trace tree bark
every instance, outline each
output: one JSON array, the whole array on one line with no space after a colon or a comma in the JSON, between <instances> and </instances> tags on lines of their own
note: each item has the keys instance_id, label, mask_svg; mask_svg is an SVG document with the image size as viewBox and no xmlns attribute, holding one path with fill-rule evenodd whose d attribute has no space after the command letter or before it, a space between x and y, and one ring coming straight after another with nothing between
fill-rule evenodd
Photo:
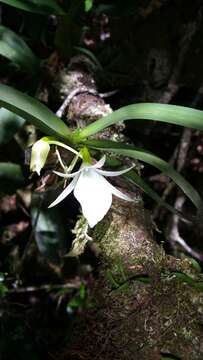
<instances>
[{"instance_id":1,"label":"tree bark","mask_svg":"<svg viewBox=\"0 0 203 360\"><path fill-rule=\"evenodd\" d=\"M178 279L175 273L179 272L189 274L194 277L198 277L188 259L179 260L165 254L162 246L157 244L153 238L153 227L149 214L145 211L140 194L136 203L129 203L114 198L112 208L102 221L93 230L91 236L98 249L100 261L98 276L89 294L89 300L90 308L85 311L75 325L71 339L62 355L61 359L96 359L133 360L137 359L148 360L160 359L166 355L174 356L186 360L198 360L203 358L203 336L201 327L203 322L203 294L193 287ZM61 101L70 96L67 105L67 114L72 125L82 127L88 123L110 112L110 108L98 94L93 77L86 63L74 60L68 70L63 70L56 81L60 88ZM108 138L122 138L121 130L124 126L122 124L106 131L98 136ZM121 190L124 185L120 183Z\"/></svg>"}]
</instances>

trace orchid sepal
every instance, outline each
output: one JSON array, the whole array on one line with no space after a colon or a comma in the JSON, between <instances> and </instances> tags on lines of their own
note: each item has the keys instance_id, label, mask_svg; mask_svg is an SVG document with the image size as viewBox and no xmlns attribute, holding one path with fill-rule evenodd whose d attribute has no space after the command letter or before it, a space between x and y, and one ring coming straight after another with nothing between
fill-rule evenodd
<instances>
[{"instance_id":1,"label":"orchid sepal","mask_svg":"<svg viewBox=\"0 0 203 360\"><path fill-rule=\"evenodd\" d=\"M90 227L94 227L98 222L102 220L111 207L112 201L112 194L126 201L135 201L135 199L123 193L107 181L104 176L119 176L131 170L135 166L131 166L130 168L118 171L104 171L100 169L104 164L105 160L105 156L95 164L91 165L88 163L83 163L78 171L70 174L62 173L54 171L55 174L64 178L69 178L73 177L73 179L68 186L49 207L53 207L63 200L73 191L75 197L81 205L83 214L87 220Z\"/></svg>"}]
</instances>

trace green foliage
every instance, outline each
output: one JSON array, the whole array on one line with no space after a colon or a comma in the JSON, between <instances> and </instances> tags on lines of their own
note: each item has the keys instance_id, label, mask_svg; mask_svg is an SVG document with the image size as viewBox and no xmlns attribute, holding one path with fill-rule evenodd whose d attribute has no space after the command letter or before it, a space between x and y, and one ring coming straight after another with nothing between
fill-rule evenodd
<instances>
[{"instance_id":1,"label":"green foliage","mask_svg":"<svg viewBox=\"0 0 203 360\"><path fill-rule=\"evenodd\" d=\"M36 73L37 70L39 70L39 61L27 45L22 38L9 29L1 25L0 28L0 55L1 55L7 58L13 63L21 68L22 71L25 71L31 73Z\"/></svg>"},{"instance_id":2,"label":"green foliage","mask_svg":"<svg viewBox=\"0 0 203 360\"><path fill-rule=\"evenodd\" d=\"M8 290L7 286L4 284L5 278L3 273L0 273L0 298L5 296Z\"/></svg>"},{"instance_id":3,"label":"green foliage","mask_svg":"<svg viewBox=\"0 0 203 360\"><path fill-rule=\"evenodd\" d=\"M190 262L193 267L196 271L197 273L201 273L202 271L201 267L198 262L194 259L190 257L189 258Z\"/></svg>"},{"instance_id":4,"label":"green foliage","mask_svg":"<svg viewBox=\"0 0 203 360\"><path fill-rule=\"evenodd\" d=\"M101 151L105 151L125 156L139 160L147 163L157 168L166 175L170 177L182 190L190 199L199 210L202 209L202 201L198 193L171 165L157 156L147 151L117 142L101 140L90 140L85 143L90 147Z\"/></svg>"},{"instance_id":5,"label":"green foliage","mask_svg":"<svg viewBox=\"0 0 203 360\"><path fill-rule=\"evenodd\" d=\"M144 284L148 284L151 282L151 278L147 275L140 276L140 275L135 276L128 278L125 277L125 274L122 274L122 272L119 273L120 277L121 278L117 279L118 275L117 273L116 276L109 270L108 269L106 275L110 286L113 292L114 291L124 291L128 288L129 284L129 282L136 281L140 282Z\"/></svg>"},{"instance_id":6,"label":"green foliage","mask_svg":"<svg viewBox=\"0 0 203 360\"><path fill-rule=\"evenodd\" d=\"M85 308L87 305L87 293L85 285L82 282L79 289L79 293L75 294L77 295L69 301L66 308L68 313L74 312L73 311L78 309Z\"/></svg>"},{"instance_id":7,"label":"green foliage","mask_svg":"<svg viewBox=\"0 0 203 360\"><path fill-rule=\"evenodd\" d=\"M2 303L6 303L6 311L1 307L1 321L0 351L2 358L37 359L58 353L52 349L57 346L60 354L60 338L64 342L63 337L70 325L64 315L65 331L59 322L59 334L50 346L52 329L58 330L56 324L58 316L63 310L64 298L68 314L89 307L86 285L82 283L78 290L78 284L72 296L70 289L61 287L59 299L54 292L69 278L73 264L66 266L70 259L63 254L79 256L89 238L87 222L82 223L80 237L73 242L71 251L67 254L67 242L74 235L67 236L67 222L68 212L64 211L66 218L64 224L60 207L47 208L52 201L52 192L33 194L31 204L26 202L25 197L29 197L35 186L42 184L46 187L56 185L49 174L55 164L54 153L50 152L46 168L42 171L44 175L36 185L35 176L27 180L28 186L22 192L23 202L9 204L14 227L14 239L2 241L2 249L1 262L5 262L12 274L7 277L10 289L8 301L5 297L8 291L4 276L0 272L0 298L4 297ZM117 8L115 4L99 4L91 0L72 0L68 1L48 0L0 0L3 11L3 22L7 14L15 14L15 9L9 9L7 5L17 8L17 19L5 21L6 25L22 29L25 38L31 39L34 46L40 42L36 52L50 58L46 64L48 72L43 76L40 62L21 36L0 24L0 55L7 58L6 65L8 72L3 79L5 83L18 85L21 75L18 71L27 72L18 88L24 89L31 94L40 93L42 97L50 94L48 87L51 75L71 57L75 49L89 58L93 64L92 69L102 72L102 66L93 53L85 48L74 46L78 44L84 47L80 34L86 34L80 23L81 19L85 17L84 11L96 10L95 14ZM91 136L116 123L127 120L154 120L203 130L203 112L185 107L159 104L135 104L124 107L82 129L71 132L67 125L45 106L37 100L8 86L0 85L0 137L0 145L7 144L27 120L47 135L54 136L55 147L57 139L73 146L79 151L85 143L92 151L91 155L100 157L100 153L107 152L109 156L126 157L140 160L157 168L176 182L198 209L202 209L202 202L196 190L164 160L145 150L119 143L111 142L86 140ZM20 165L6 162L0 164L0 194L11 193L26 183ZM108 271L108 276L112 291L125 291L131 281L139 281L146 288L152 279L144 275L130 278L125 274L122 264L119 260L114 273ZM158 196L134 169L124 176L129 181L136 185L159 204L176 214L181 215ZM197 277L177 272L171 275L191 287L203 291L203 284L201 270L197 262L190 260L198 273ZM29 240L34 238L39 251L47 260L47 273L44 278L44 265L37 261L36 247ZM81 262L78 266L80 273L89 282L89 269ZM37 275L33 276L33 287L40 289L29 292L28 274L35 272L37 265ZM55 304L51 308L55 318L47 325L45 319L50 317L46 311L50 303ZM46 298L42 295L43 289L40 284L44 280L50 283L50 291L54 293L49 293L49 284L45 285L46 291ZM161 359L175 360L179 358L170 354L160 354ZM10 310L10 302L16 302L16 318ZM71 226L76 217L74 212L79 210L70 206L73 218L68 220ZM29 143L24 130L22 137L26 138L24 142L15 137L20 145ZM25 295L17 291L20 285L24 288L28 287ZM48 330L48 338L44 337L41 330L43 326ZM54 287L50 280L52 276L60 282ZM61 57L57 57L56 52L67 55L64 63ZM54 109L57 104L50 95L49 100ZM10 156L11 147L8 151L10 158L17 162L16 154ZM105 46L105 42L100 42L99 51ZM67 12L66 14L58 4L63 4ZM34 35L26 34L27 26ZM59 51L52 47L54 39ZM62 311L55 312L62 303ZM19 311L22 307L23 316L19 317ZM11 75L13 68L10 64L15 65L15 72ZM23 150L19 159L23 162ZM121 159L116 166L122 167ZM24 217L19 219L21 215L21 205ZM30 236L30 222L32 226L32 231ZM124 8L121 0L119 7ZM50 18L50 14L59 15ZM29 256L24 260L24 253ZM42 306L42 314L38 311ZM45 15L47 18L35 14ZM91 20L92 15L86 17ZM36 13L30 14L21 11ZM96 34L90 33L93 38ZM34 308L33 315L30 309ZM11 319L9 324L7 316Z\"/></svg>"},{"instance_id":8,"label":"green foliage","mask_svg":"<svg viewBox=\"0 0 203 360\"><path fill-rule=\"evenodd\" d=\"M171 212L175 214L184 218L183 214L182 214L175 209L162 199L143 179L141 175L140 177L137 172L135 170L131 170L122 176L135 185L146 193L147 195L161 206L164 207ZM120 167L122 166L122 162L120 160L111 158L107 155L106 162L107 166L114 167Z\"/></svg>"},{"instance_id":9,"label":"green foliage","mask_svg":"<svg viewBox=\"0 0 203 360\"><path fill-rule=\"evenodd\" d=\"M23 10L30 12L38 13L47 15L50 14L64 15L64 11L61 8L57 3L56 1L52 0L0 0L0 2L1 2L6 4L17 8Z\"/></svg>"},{"instance_id":10,"label":"green foliage","mask_svg":"<svg viewBox=\"0 0 203 360\"><path fill-rule=\"evenodd\" d=\"M176 277L176 278L180 280L181 282L185 283L202 292L203 292L203 278L200 280L193 279L192 277L184 273L180 272L176 272L174 273Z\"/></svg>"},{"instance_id":11,"label":"green foliage","mask_svg":"<svg viewBox=\"0 0 203 360\"><path fill-rule=\"evenodd\" d=\"M81 6L81 0L72 0L69 7L68 12L66 15L58 19L58 25L55 36L55 42L56 46L64 56L69 57L73 55L73 50L74 46L80 42L81 32L81 27L78 23L78 17L77 15L79 10Z\"/></svg>"},{"instance_id":12,"label":"green foliage","mask_svg":"<svg viewBox=\"0 0 203 360\"><path fill-rule=\"evenodd\" d=\"M133 169L132 171L130 171L126 174L123 176L129 180L141 189L152 199L156 202L159 204L157 205L164 207L171 212L182 217L184 216L181 214L175 209L163 200L148 184L144 181L142 177L137 174Z\"/></svg>"},{"instance_id":13,"label":"green foliage","mask_svg":"<svg viewBox=\"0 0 203 360\"><path fill-rule=\"evenodd\" d=\"M70 132L67 126L63 122L60 118L59 118L50 110L44 105L37 100L10 87L5 85L0 85L0 105L8 110L9 110L22 117L34 125L42 131L49 135L55 135L60 139L67 140L70 136Z\"/></svg>"},{"instance_id":14,"label":"green foliage","mask_svg":"<svg viewBox=\"0 0 203 360\"><path fill-rule=\"evenodd\" d=\"M161 355L161 356L160 360L182 360L180 358L170 354L166 354L168 355Z\"/></svg>"},{"instance_id":15,"label":"green foliage","mask_svg":"<svg viewBox=\"0 0 203 360\"><path fill-rule=\"evenodd\" d=\"M14 89L4 85L0 85L0 105L31 122L42 131L50 135L53 135L66 142L75 142L79 145L83 138L92 135L121 120L125 120L129 118L156 119L174 124L190 126L199 129L203 129L203 112L193 109L177 106L158 104L143 104L131 105L120 109L114 112L110 115L91 124L85 128L72 134L68 127L54 114L45 106L37 100ZM202 200L197 192L170 164L153 154L142 149L116 142L109 141L89 140L84 143L94 149L110 152L120 155L127 156L147 163L157 168L172 179L192 201L198 210L202 210ZM152 197L157 200L161 200L142 182L142 188ZM136 178L134 173L134 182L139 181L141 186L140 179Z\"/></svg>"},{"instance_id":16,"label":"green foliage","mask_svg":"<svg viewBox=\"0 0 203 360\"><path fill-rule=\"evenodd\" d=\"M84 0L85 2L85 11L87 12L91 10L93 6L93 0Z\"/></svg>"},{"instance_id":17,"label":"green foliage","mask_svg":"<svg viewBox=\"0 0 203 360\"><path fill-rule=\"evenodd\" d=\"M0 135L0 145L3 145L9 142L18 130L24 125L25 121L24 119L18 116L14 113L7 110L3 108L0 108L0 130L1 128Z\"/></svg>"},{"instance_id":18,"label":"green foliage","mask_svg":"<svg viewBox=\"0 0 203 360\"><path fill-rule=\"evenodd\" d=\"M108 127L121 121L141 119L142 120L152 120L183 126L201 130L203 130L203 111L181 106L169 105L165 104L147 103L142 103L140 104L134 104L123 107L104 117L92 123L80 131L76 136L76 140L80 141L103 130Z\"/></svg>"},{"instance_id":19,"label":"green foliage","mask_svg":"<svg viewBox=\"0 0 203 360\"><path fill-rule=\"evenodd\" d=\"M21 167L19 165L12 163L1 162L0 165L0 194L3 193L12 193L19 187L23 185L24 181L24 177L22 173Z\"/></svg>"},{"instance_id":20,"label":"green foliage","mask_svg":"<svg viewBox=\"0 0 203 360\"><path fill-rule=\"evenodd\" d=\"M48 260L56 264L60 262L61 257L65 254L67 246L67 236L60 212L58 206L52 209L48 209L48 205L50 204L51 200L50 196L50 192L46 193L35 193L32 195L31 212L31 220L36 242L39 250Z\"/></svg>"}]
</instances>

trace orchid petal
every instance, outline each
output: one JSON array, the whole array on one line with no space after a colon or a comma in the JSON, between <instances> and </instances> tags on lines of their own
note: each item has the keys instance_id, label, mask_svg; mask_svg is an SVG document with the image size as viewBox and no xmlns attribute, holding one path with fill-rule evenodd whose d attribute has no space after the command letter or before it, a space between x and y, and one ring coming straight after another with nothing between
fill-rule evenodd
<instances>
[{"instance_id":1,"label":"orchid petal","mask_svg":"<svg viewBox=\"0 0 203 360\"><path fill-rule=\"evenodd\" d=\"M77 171L72 173L62 173L57 171L53 171L55 174L61 177L66 178L73 178L79 174L80 174L82 170L83 170L85 169L81 169Z\"/></svg>"},{"instance_id":2,"label":"orchid petal","mask_svg":"<svg viewBox=\"0 0 203 360\"><path fill-rule=\"evenodd\" d=\"M103 167L104 164L106 160L106 156L104 155L100 160L93 165L90 166L90 168L98 169L102 167Z\"/></svg>"},{"instance_id":3,"label":"orchid petal","mask_svg":"<svg viewBox=\"0 0 203 360\"><path fill-rule=\"evenodd\" d=\"M86 171L83 171L80 175L74 190L74 195L81 205L83 214L87 220L90 227L94 227L99 221L101 221L111 207L112 199L112 192L110 188L106 179L99 174L92 168L88 169L86 167Z\"/></svg>"},{"instance_id":4,"label":"orchid petal","mask_svg":"<svg viewBox=\"0 0 203 360\"><path fill-rule=\"evenodd\" d=\"M63 200L71 193L75 186L78 180L78 176L76 176L72 181L62 192L57 198L56 200L49 205L49 208L53 207L58 204Z\"/></svg>"},{"instance_id":5,"label":"orchid petal","mask_svg":"<svg viewBox=\"0 0 203 360\"><path fill-rule=\"evenodd\" d=\"M115 196L127 201L131 201L131 202L135 200L131 197L130 197L126 194L125 194L118 190L118 189L108 182L107 181L109 188L109 189L112 193L114 196L115 194Z\"/></svg>"},{"instance_id":6,"label":"orchid petal","mask_svg":"<svg viewBox=\"0 0 203 360\"><path fill-rule=\"evenodd\" d=\"M105 176L110 177L119 176L123 174L128 172L134 168L134 166L132 166L128 168L123 170L117 171L107 171L98 169L97 172L102 175Z\"/></svg>"}]
</instances>

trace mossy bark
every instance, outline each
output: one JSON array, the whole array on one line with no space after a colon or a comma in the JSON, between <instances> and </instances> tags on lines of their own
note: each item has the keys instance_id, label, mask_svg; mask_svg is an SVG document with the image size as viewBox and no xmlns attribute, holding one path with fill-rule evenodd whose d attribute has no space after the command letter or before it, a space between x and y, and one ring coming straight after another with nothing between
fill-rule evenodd
<instances>
[{"instance_id":1,"label":"mossy bark","mask_svg":"<svg viewBox=\"0 0 203 360\"><path fill-rule=\"evenodd\" d=\"M180 260L167 256L161 247L154 242L151 232L151 225L142 203L130 205L120 201L115 200L111 210L104 220L94 230L93 237L100 249L101 264L98 278L95 283L94 287L90 292L90 303L93 307L84 313L84 317L78 323L73 334L73 351L68 352L64 358L83 359L104 359L133 360L137 359L148 360L161 359L162 354L169 354L185 360L202 359L203 355L203 335L201 327L203 316L203 296L199 291L182 282L174 274L178 271L190 274L194 272L188 260Z\"/></svg>"},{"instance_id":2,"label":"mossy bark","mask_svg":"<svg viewBox=\"0 0 203 360\"><path fill-rule=\"evenodd\" d=\"M74 327L72 337L63 354L62 359L107 359L130 360L140 359L144 360L159 359L165 354L172 355L185 360L199 360L203 358L203 335L202 331L203 315L203 296L201 292L179 280L175 273L181 272L195 276L194 270L188 260L180 260L166 255L162 247L153 240L153 227L148 214L145 210L141 199L134 203L130 203L114 199L112 208L102 221L96 226L91 235L98 249L100 261L98 276L89 294L89 300L90 308L85 310L81 318ZM87 118L91 121L92 107L95 106L94 117L97 112L96 105L99 101L100 109L109 109L97 93L88 93L88 88L86 92L78 92L73 98L69 107L69 116L77 123L85 123ZM69 92L68 87L73 72L71 68L66 74L66 91ZM119 129L114 129L101 136L110 137ZM82 72L79 80L87 78ZM84 110L78 104L85 104L85 117ZM89 107L91 116L87 117Z\"/></svg>"}]
</instances>

